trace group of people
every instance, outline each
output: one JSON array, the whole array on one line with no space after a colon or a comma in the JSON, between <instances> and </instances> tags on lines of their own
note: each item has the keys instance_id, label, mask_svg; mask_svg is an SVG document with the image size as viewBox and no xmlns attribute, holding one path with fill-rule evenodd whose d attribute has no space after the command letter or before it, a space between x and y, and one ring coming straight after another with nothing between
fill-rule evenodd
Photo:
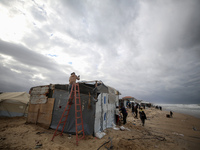
<instances>
[{"instance_id":1,"label":"group of people","mask_svg":"<svg viewBox=\"0 0 200 150\"><path fill-rule=\"evenodd\" d=\"M128 114L125 107L123 105L120 109L118 108L120 107L116 106L115 114L116 118L116 124L119 124L119 119L122 118L123 118L123 124L126 124L126 119L128 115Z\"/></svg>"},{"instance_id":2,"label":"group of people","mask_svg":"<svg viewBox=\"0 0 200 150\"><path fill-rule=\"evenodd\" d=\"M143 127L147 118L146 119L146 115L143 108L141 106L140 108L138 104L137 104L134 106L133 102L131 107L132 109L132 113L136 119L137 117L138 119L138 107L139 109L139 115L142 122ZM126 121L128 114L128 113L125 107L123 106L122 105L120 109L117 105L116 107L116 114L115 112L116 120L116 124L119 124L119 119L120 117L123 118L123 124L126 124L127 121Z\"/></svg>"},{"instance_id":3,"label":"group of people","mask_svg":"<svg viewBox=\"0 0 200 150\"><path fill-rule=\"evenodd\" d=\"M116 106L115 112L116 124L119 124L120 118L123 118L123 124L126 124L126 119L128 115L128 114L125 107L123 105L120 109L119 106Z\"/></svg>"}]
</instances>

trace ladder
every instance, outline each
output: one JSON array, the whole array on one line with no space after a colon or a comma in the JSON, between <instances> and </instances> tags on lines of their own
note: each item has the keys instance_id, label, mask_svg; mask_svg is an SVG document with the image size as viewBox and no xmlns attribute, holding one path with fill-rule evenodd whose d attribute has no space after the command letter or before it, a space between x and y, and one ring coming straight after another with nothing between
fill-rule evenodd
<instances>
[{"instance_id":1,"label":"ladder","mask_svg":"<svg viewBox=\"0 0 200 150\"><path fill-rule=\"evenodd\" d=\"M73 99L75 99L75 117L76 133L76 145L78 145L78 141L79 141L85 137L83 122L82 113L81 103L80 96L80 92L79 85L78 83L74 83L71 90L69 99L62 115L55 131L51 141L53 141L53 140L55 136L60 135L62 136L62 134L64 130L70 110L71 107L73 103ZM63 123L62 129L60 133L57 133L59 126L62 125ZM79 138L79 136L82 132L82 137Z\"/></svg>"}]
</instances>

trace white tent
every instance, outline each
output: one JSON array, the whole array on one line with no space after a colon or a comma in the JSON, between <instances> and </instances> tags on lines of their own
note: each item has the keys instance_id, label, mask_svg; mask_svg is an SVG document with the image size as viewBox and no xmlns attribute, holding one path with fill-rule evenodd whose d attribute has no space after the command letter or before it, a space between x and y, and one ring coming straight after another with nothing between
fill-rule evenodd
<instances>
[{"instance_id":1,"label":"white tent","mask_svg":"<svg viewBox=\"0 0 200 150\"><path fill-rule=\"evenodd\" d=\"M26 112L28 104L30 97L30 95L28 93L24 92L8 92L0 94L0 116L14 117L19 116L24 116Z\"/></svg>"}]
</instances>

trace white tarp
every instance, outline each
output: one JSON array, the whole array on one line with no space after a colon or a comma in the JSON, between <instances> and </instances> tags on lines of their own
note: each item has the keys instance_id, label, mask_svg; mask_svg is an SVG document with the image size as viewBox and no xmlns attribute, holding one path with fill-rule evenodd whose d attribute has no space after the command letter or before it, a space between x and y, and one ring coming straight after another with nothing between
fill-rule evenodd
<instances>
[{"instance_id":1,"label":"white tarp","mask_svg":"<svg viewBox=\"0 0 200 150\"><path fill-rule=\"evenodd\" d=\"M8 93L4 93L0 94L0 116L12 117L19 116L24 116L27 109L28 104L30 97L30 95L28 93L24 92L6 92Z\"/></svg>"},{"instance_id":2,"label":"white tarp","mask_svg":"<svg viewBox=\"0 0 200 150\"><path fill-rule=\"evenodd\" d=\"M95 123L94 132L96 133L101 131L101 132L107 128L111 128L112 127L112 123L115 122L115 116L116 102L112 100L111 102L109 99L109 94L107 93L101 93L98 97L98 101L96 103L95 121ZM117 100L118 99L118 95L115 95L115 100Z\"/></svg>"},{"instance_id":3,"label":"white tarp","mask_svg":"<svg viewBox=\"0 0 200 150\"><path fill-rule=\"evenodd\" d=\"M24 92L6 92L1 94L0 95L0 102L7 100L17 101L22 103L27 104L29 102L30 96L28 93Z\"/></svg>"}]
</instances>

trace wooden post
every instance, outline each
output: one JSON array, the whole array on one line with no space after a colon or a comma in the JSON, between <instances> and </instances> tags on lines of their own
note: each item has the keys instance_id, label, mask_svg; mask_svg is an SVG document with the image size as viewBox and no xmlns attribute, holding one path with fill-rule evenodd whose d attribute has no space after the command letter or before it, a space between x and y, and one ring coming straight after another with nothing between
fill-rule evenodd
<instances>
[{"instance_id":1,"label":"wooden post","mask_svg":"<svg viewBox=\"0 0 200 150\"><path fill-rule=\"evenodd\" d=\"M94 82L96 82L95 87L96 89L97 85L97 81ZM97 99L97 92L96 95L95 99Z\"/></svg>"}]
</instances>

